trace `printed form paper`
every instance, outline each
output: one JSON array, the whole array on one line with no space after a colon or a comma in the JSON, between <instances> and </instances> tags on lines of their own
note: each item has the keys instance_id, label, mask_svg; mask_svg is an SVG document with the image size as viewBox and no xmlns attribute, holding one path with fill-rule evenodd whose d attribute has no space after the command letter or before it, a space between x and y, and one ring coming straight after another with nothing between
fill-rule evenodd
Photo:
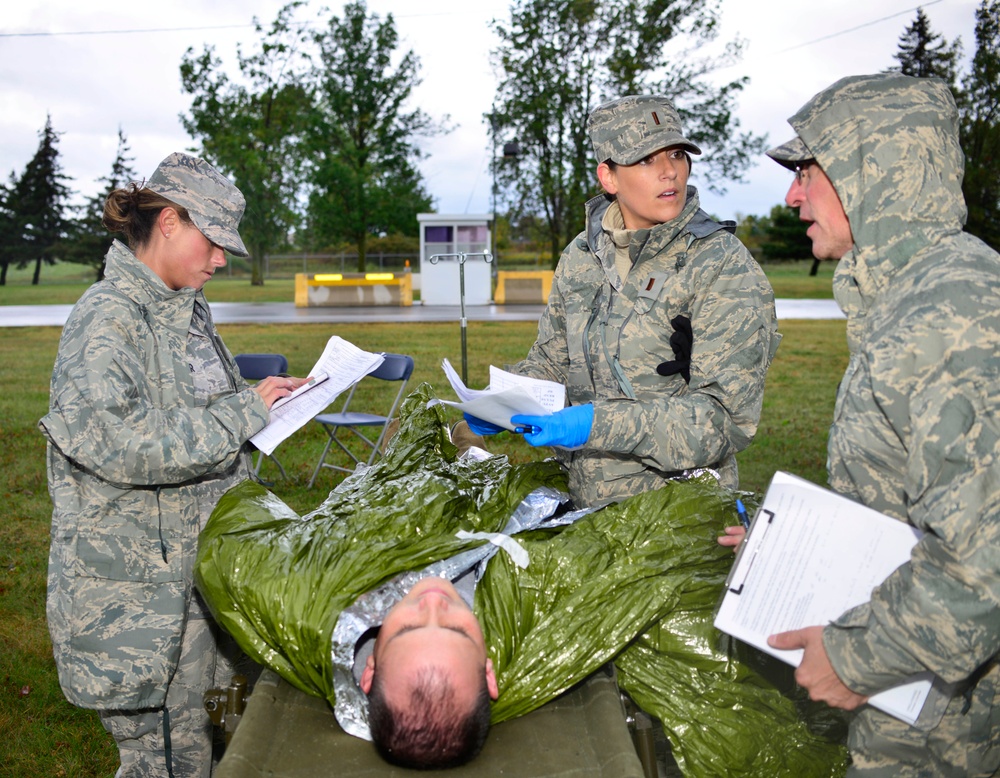
<instances>
[{"instance_id":1,"label":"printed form paper","mask_svg":"<svg viewBox=\"0 0 1000 778\"><path fill-rule=\"evenodd\" d=\"M771 648L766 641L771 634L816 625L826 625L847 610L869 600L873 589L908 559L921 534L917 529L798 477L779 471L774 477L734 565L714 623L717 628L796 667L801 662L802 650L786 651ZM931 687L933 675L928 672L871 697L868 703L911 724L915 722Z\"/></svg>"},{"instance_id":2,"label":"printed form paper","mask_svg":"<svg viewBox=\"0 0 1000 778\"><path fill-rule=\"evenodd\" d=\"M490 366L490 387L482 390L468 389L448 360L444 358L442 366L451 386L459 398L459 402L439 400L432 401L450 406L476 417L512 431L515 427L510 422L511 417L518 414L537 415L548 415L565 407L565 386L556 382L521 376Z\"/></svg>"},{"instance_id":3,"label":"printed form paper","mask_svg":"<svg viewBox=\"0 0 1000 778\"><path fill-rule=\"evenodd\" d=\"M315 385L283 403L272 405L269 424L249 440L264 454L270 455L280 443L329 406L339 394L376 369L385 360L383 355L364 351L337 336L333 336L328 341L322 355L309 373L310 377L317 379Z\"/></svg>"}]
</instances>

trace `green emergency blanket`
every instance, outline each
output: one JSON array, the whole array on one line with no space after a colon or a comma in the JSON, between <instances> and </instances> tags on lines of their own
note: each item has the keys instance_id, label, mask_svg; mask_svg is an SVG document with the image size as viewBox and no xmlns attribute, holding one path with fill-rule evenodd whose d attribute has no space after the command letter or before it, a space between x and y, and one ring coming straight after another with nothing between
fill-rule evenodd
<instances>
[{"instance_id":1,"label":"green emergency blanket","mask_svg":"<svg viewBox=\"0 0 1000 778\"><path fill-rule=\"evenodd\" d=\"M496 722L531 712L612 659L618 665L620 684L642 708L662 721L679 765L687 776L842 776L847 765L843 721L827 709L791 695L790 673L776 661L724 637L711 626L713 611L732 563L732 553L714 540L734 518L734 497L708 475L667 486L590 513L565 528L535 530L515 536L531 560L523 570L501 551L490 560L475 592L475 605L498 676L500 696L492 711ZM423 384L400 407L401 426L384 458L371 468L348 477L316 510L301 517L259 484L244 482L223 496L201 537L196 572L199 587L217 618L248 654L305 692L334 701L329 641L339 614L359 596L398 576L483 544L483 539L459 539L456 532L499 532L528 492L543 486L565 489L564 472L552 461L513 465L504 456L478 461L458 459L440 406L427 407L431 389Z\"/></svg>"}]
</instances>

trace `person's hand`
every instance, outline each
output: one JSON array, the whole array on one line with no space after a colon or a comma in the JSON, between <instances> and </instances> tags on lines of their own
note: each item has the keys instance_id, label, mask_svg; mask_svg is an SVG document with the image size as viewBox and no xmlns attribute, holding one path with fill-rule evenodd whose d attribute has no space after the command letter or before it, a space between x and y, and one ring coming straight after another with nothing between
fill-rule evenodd
<instances>
[{"instance_id":1,"label":"person's hand","mask_svg":"<svg viewBox=\"0 0 1000 778\"><path fill-rule=\"evenodd\" d=\"M735 552L745 537L746 531L742 525L729 526L724 529L725 535L717 538L717 542L722 546L731 547Z\"/></svg>"},{"instance_id":2,"label":"person's hand","mask_svg":"<svg viewBox=\"0 0 1000 778\"><path fill-rule=\"evenodd\" d=\"M310 378L300 378L281 376L271 376L263 379L251 388L260 395L269 410L275 401L290 394L296 389L308 382Z\"/></svg>"},{"instance_id":3,"label":"person's hand","mask_svg":"<svg viewBox=\"0 0 1000 778\"><path fill-rule=\"evenodd\" d=\"M505 428L500 426L473 416L464 412L463 417L472 432L478 435L484 436L496 434L505 431Z\"/></svg>"},{"instance_id":4,"label":"person's hand","mask_svg":"<svg viewBox=\"0 0 1000 778\"><path fill-rule=\"evenodd\" d=\"M571 449L583 446L589 438L593 421L594 410L593 405L589 404L568 407L549 415L540 416L524 415L515 415L510 419L515 428L524 427L524 439L532 446L554 446Z\"/></svg>"},{"instance_id":5,"label":"person's hand","mask_svg":"<svg viewBox=\"0 0 1000 778\"><path fill-rule=\"evenodd\" d=\"M843 684L830 662L822 640L823 626L814 626L771 635L768 639L768 645L774 648L787 650L804 649L802 661L795 672L796 682L807 690L811 699L824 702L831 706L847 710L852 710L867 702L867 697L856 693Z\"/></svg>"}]
</instances>

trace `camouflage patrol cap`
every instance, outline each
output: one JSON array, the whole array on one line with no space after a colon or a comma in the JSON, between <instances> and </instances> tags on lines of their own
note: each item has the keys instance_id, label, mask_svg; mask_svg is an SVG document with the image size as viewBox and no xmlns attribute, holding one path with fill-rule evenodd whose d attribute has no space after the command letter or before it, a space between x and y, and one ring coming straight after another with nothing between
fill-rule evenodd
<instances>
[{"instance_id":1,"label":"camouflage patrol cap","mask_svg":"<svg viewBox=\"0 0 1000 778\"><path fill-rule=\"evenodd\" d=\"M204 160L181 153L175 152L163 160L145 184L145 188L161 195L186 209L193 223L207 239L237 256L248 257L248 252L238 232L238 226L245 208L245 198L238 188Z\"/></svg>"},{"instance_id":2,"label":"camouflage patrol cap","mask_svg":"<svg viewBox=\"0 0 1000 778\"><path fill-rule=\"evenodd\" d=\"M767 155L784 167L793 171L802 163L816 159L814 155L797 135L796 137L779 146L766 151Z\"/></svg>"},{"instance_id":3,"label":"camouflage patrol cap","mask_svg":"<svg viewBox=\"0 0 1000 778\"><path fill-rule=\"evenodd\" d=\"M694 154L702 154L699 147L683 136L680 118L675 108L667 98L659 95L645 96L630 95L602 104L592 111L588 119L587 130L599 163L609 160L622 165L632 165L660 149L679 146Z\"/></svg>"}]
</instances>

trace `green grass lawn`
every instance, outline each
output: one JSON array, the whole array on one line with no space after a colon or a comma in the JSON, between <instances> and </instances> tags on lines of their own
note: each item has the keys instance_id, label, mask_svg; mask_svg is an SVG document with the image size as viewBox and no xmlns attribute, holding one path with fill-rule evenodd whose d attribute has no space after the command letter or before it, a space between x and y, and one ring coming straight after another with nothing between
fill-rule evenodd
<instances>
[{"instance_id":1,"label":"green grass lawn","mask_svg":"<svg viewBox=\"0 0 1000 778\"><path fill-rule=\"evenodd\" d=\"M35 425L47 408L49 379L60 335L59 328L0 328L0 388L3 398L1 463L4 474L5 517L0 523L0 777L67 776L74 778L110 778L117 767L117 751L93 712L74 709L64 699L57 683L44 616L45 578L51 507L46 489L44 440ZM785 321L780 324L784 338L769 375L761 425L756 441L738 458L744 489L763 490L775 469L786 469L825 485L825 445L837 383L847 362L844 321ZM336 325L226 325L219 328L231 351L283 352L288 356L292 374L306 375L333 333L367 350L411 353L415 359L414 385L428 381L438 396L452 397L439 362L446 356L457 366L461 353L460 332L452 323L398 326L390 324ZM314 489L305 488L326 437L316 424L308 424L275 451L291 478L275 482L272 490L300 513L315 507L338 480L333 471L323 470ZM535 338L535 323L468 323L469 386L485 385L490 364L501 365L522 358ZM36 290L60 290L63 284L0 287L0 303L72 302L87 283L81 281L78 292L67 291L65 300L33 298ZM519 461L543 455L515 436L504 434L490 440L491 449ZM239 282L240 298L227 298L230 283L216 278L209 289L210 299L247 299L248 282ZM366 390L360 402L385 404L393 384ZM808 263L781 268L789 283L808 273ZM284 289L285 300L291 300L290 282L268 282L265 290ZM261 476L268 480L278 475L274 465L266 462ZM829 285L829 275L815 282Z\"/></svg>"},{"instance_id":2,"label":"green grass lawn","mask_svg":"<svg viewBox=\"0 0 1000 778\"><path fill-rule=\"evenodd\" d=\"M56 266L43 266L40 285L31 285L32 269L9 269L6 285L0 286L0 305L73 304L94 280L93 271L80 265L57 262ZM809 275L813 260L765 263L764 268L778 298L821 299L832 298L831 281L835 264L831 262L822 263L816 276ZM206 287L206 295L211 302L294 302L294 278L267 279L263 286L252 286L246 277L229 277L223 268Z\"/></svg>"}]
</instances>

